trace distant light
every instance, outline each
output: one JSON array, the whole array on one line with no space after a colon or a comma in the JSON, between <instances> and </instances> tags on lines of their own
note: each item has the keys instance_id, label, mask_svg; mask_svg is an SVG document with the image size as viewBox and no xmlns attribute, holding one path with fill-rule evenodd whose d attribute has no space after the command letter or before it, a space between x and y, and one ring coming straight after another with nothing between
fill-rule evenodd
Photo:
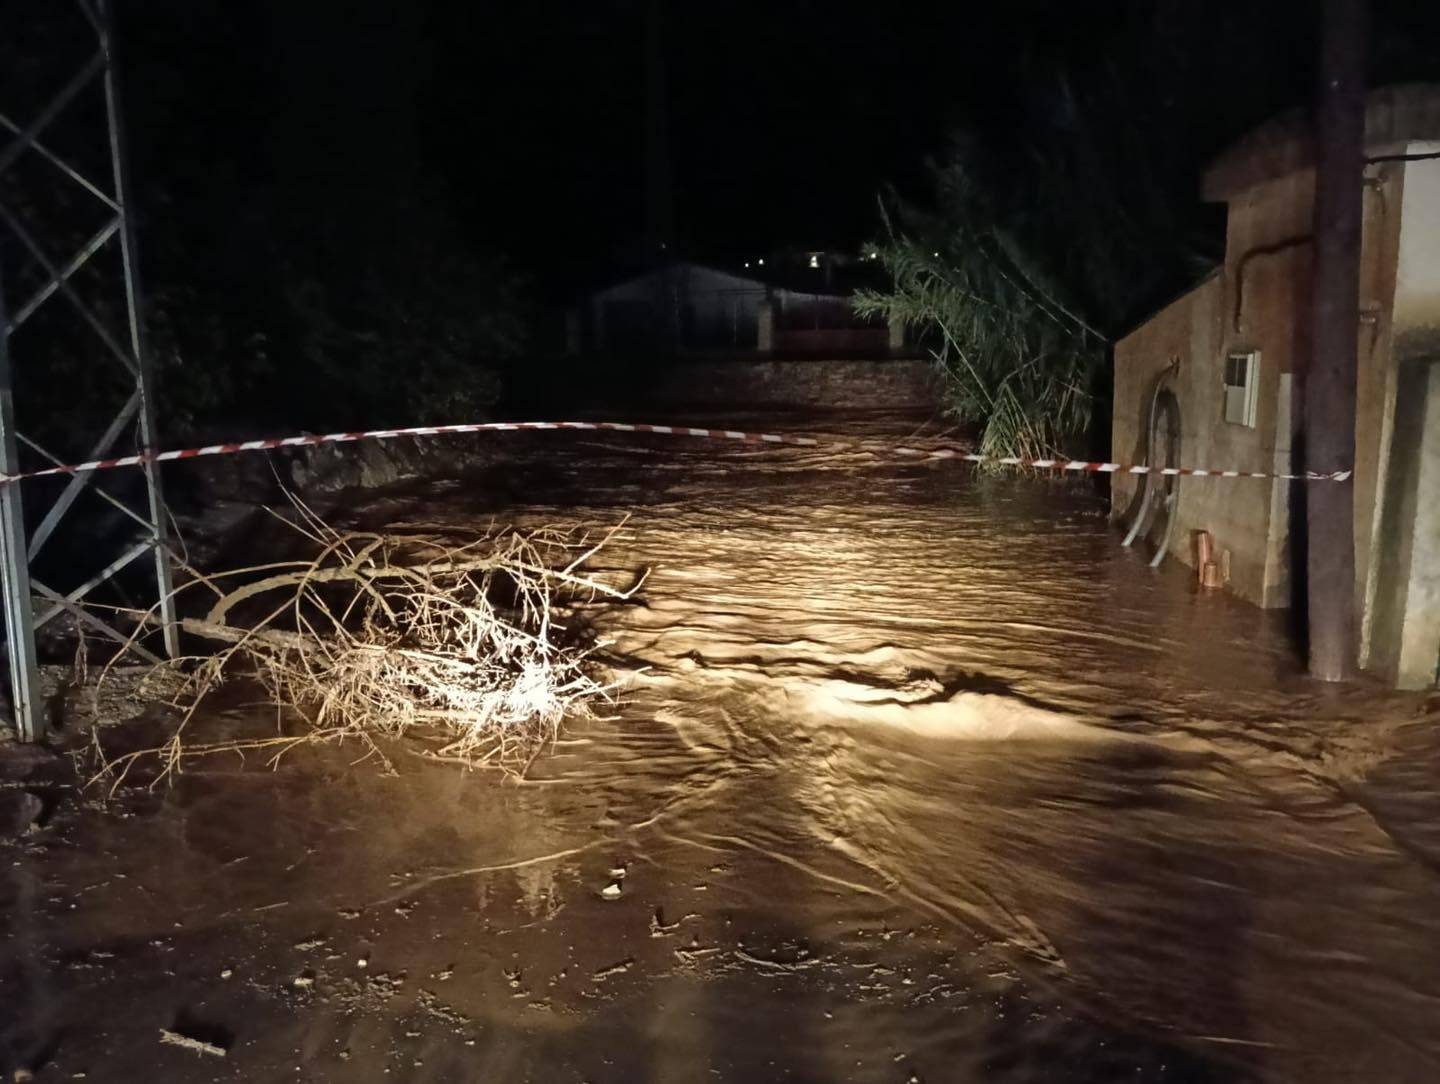
<instances>
[{"instance_id":1,"label":"distant light","mask_svg":"<svg viewBox=\"0 0 1440 1084\"><path fill-rule=\"evenodd\" d=\"M809 268L819 268L819 257L816 253L809 256Z\"/></svg>"},{"instance_id":2,"label":"distant light","mask_svg":"<svg viewBox=\"0 0 1440 1084\"><path fill-rule=\"evenodd\" d=\"M932 252L932 257L935 258L939 258L939 254L940 255L938 251L934 252Z\"/></svg>"},{"instance_id":3,"label":"distant light","mask_svg":"<svg viewBox=\"0 0 1440 1084\"><path fill-rule=\"evenodd\" d=\"M744 264L744 268L748 269L751 266L750 261L745 261Z\"/></svg>"},{"instance_id":4,"label":"distant light","mask_svg":"<svg viewBox=\"0 0 1440 1084\"><path fill-rule=\"evenodd\" d=\"M765 259L761 258L757 260L758 267L759 266L764 266L764 260Z\"/></svg>"}]
</instances>

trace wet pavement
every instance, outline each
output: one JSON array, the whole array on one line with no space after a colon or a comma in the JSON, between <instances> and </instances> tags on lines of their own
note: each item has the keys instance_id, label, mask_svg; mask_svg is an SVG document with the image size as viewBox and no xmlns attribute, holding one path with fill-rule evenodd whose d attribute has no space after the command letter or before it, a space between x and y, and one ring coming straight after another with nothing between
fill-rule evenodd
<instances>
[{"instance_id":1,"label":"wet pavement","mask_svg":"<svg viewBox=\"0 0 1440 1084\"><path fill-rule=\"evenodd\" d=\"M1328 688L1305 679L1280 618L1196 589L1182 569L1154 571L1120 546L1103 501L1090 486L976 473L962 463L901 463L856 441L911 437L913 418L767 418L771 426L843 432L851 445L817 450L567 434L513 440L514 462L478 476L427 486L352 511L368 521L465 533L483 522L627 524L602 561L618 578L651 568L640 603L597 614L615 669L632 677L618 717L577 727L518 784L393 752L391 775L350 748L296 751L277 767L216 760L191 767L171 789L78 792L55 765L9 782L46 798L44 827L0 848L0 903L9 917L0 955L5 1069L34 1068L37 1079L304 1081L1428 1081L1440 1078L1440 702L1359 685ZM208 732L251 733L274 722L264 709L237 702L210 712ZM213 1044L209 1052L161 1042L161 1029Z\"/></svg>"}]
</instances>

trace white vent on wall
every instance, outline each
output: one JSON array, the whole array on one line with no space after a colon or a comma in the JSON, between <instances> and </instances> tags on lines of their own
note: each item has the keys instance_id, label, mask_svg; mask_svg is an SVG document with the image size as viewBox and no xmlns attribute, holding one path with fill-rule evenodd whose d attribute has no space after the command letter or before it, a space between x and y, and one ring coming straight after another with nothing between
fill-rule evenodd
<instances>
[{"instance_id":1,"label":"white vent on wall","mask_svg":"<svg viewBox=\"0 0 1440 1084\"><path fill-rule=\"evenodd\" d=\"M1256 426L1259 381L1260 355L1258 351L1230 353L1226 360L1224 379L1224 420L1228 423L1252 427Z\"/></svg>"}]
</instances>

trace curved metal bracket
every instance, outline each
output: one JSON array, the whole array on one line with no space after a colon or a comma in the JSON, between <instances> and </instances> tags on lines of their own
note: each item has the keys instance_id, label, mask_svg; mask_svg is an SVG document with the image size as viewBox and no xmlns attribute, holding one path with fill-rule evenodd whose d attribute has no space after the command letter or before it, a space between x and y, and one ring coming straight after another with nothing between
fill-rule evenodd
<instances>
[{"instance_id":1,"label":"curved metal bracket","mask_svg":"<svg viewBox=\"0 0 1440 1084\"><path fill-rule=\"evenodd\" d=\"M1171 378L1178 372L1179 359L1175 357L1156 378L1147 419L1146 461L1149 466L1172 466L1178 453L1180 412L1177 397L1170 386ZM1134 519L1122 542L1123 546L1130 547L1140 538L1149 535L1159 514L1164 511L1165 521L1158 546L1149 563L1150 567L1157 567L1167 554L1173 535L1178 498L1178 477L1168 475L1163 492L1158 475L1141 475L1141 502ZM1160 421L1168 413L1173 420L1166 449L1158 448Z\"/></svg>"}]
</instances>

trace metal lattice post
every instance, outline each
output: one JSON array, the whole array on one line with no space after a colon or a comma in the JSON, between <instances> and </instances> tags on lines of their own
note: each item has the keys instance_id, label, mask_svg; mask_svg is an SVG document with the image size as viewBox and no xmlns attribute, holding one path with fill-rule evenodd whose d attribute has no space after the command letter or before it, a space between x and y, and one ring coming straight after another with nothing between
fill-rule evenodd
<instances>
[{"instance_id":1,"label":"metal lattice post","mask_svg":"<svg viewBox=\"0 0 1440 1084\"><path fill-rule=\"evenodd\" d=\"M110 0L97 0L100 18L101 49L105 59L105 90L107 122L116 200L121 220L120 237L131 348L136 362L142 452L151 454L162 450L159 439L152 364L145 342L136 238L134 228L119 89L114 52L113 20ZM155 529L154 554L159 604L166 653L173 658L180 654L171 562L167 540L167 513L158 465L151 463L144 468L151 521Z\"/></svg>"},{"instance_id":2,"label":"metal lattice post","mask_svg":"<svg viewBox=\"0 0 1440 1084\"><path fill-rule=\"evenodd\" d=\"M5 484L0 486L0 574L3 579L3 596L14 713L18 737L23 741L33 741L44 728L40 691L21 489L18 484ZM3 332L8 325L3 293L3 283L0 283L0 471L11 476L19 471L8 338Z\"/></svg>"},{"instance_id":3,"label":"metal lattice post","mask_svg":"<svg viewBox=\"0 0 1440 1084\"><path fill-rule=\"evenodd\" d=\"M131 374L134 389L92 446L91 459L106 455L132 428L138 429L137 451L148 454L160 450L154 383L143 327L143 306L115 56L111 0L74 0L74 12L94 31L95 51L25 126L0 113L0 126L15 138L0 149L0 174L28 153L41 158L96 202L85 205L103 208L106 222L66 260L53 258L43 237L36 237L22 217L0 202L0 220L44 277L43 284L15 308L13 317L0 315L0 469L9 474L19 473L18 444L23 444L53 465L63 460L16 429L10 371L14 334L40 306L57 297L69 302L80 321L94 332L105 354ZM63 612L144 659L155 661L157 657L119 628L82 605L87 595L145 554L153 557L158 615L167 654L179 654L166 509L157 466L145 468L146 498L143 513L96 485L93 475L74 476L26 542L20 485L0 486L0 544L3 548L4 594L18 733L27 740L39 736L43 728L42 706L37 699L35 629ZM32 578L29 565L52 537L77 500L87 489L140 526L140 541L122 542L98 572L65 593ZM114 189L110 193L41 140L44 133L59 122L72 104L95 92L96 82L104 99L105 129L92 137L106 139ZM125 329L110 328L101 310L87 303L71 280L117 236L121 267L115 286L123 284ZM38 594L51 604L36 619L31 599Z\"/></svg>"}]
</instances>

